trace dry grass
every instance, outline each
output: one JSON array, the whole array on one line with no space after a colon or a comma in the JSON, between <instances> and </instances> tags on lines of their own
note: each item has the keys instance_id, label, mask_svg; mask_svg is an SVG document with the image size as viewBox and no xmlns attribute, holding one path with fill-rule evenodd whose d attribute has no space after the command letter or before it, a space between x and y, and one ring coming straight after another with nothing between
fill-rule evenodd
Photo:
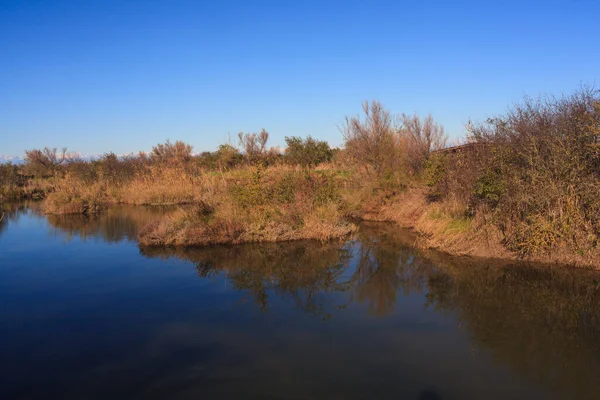
<instances>
[{"instance_id":1,"label":"dry grass","mask_svg":"<svg viewBox=\"0 0 600 400\"><path fill-rule=\"evenodd\" d=\"M52 192L47 195L44 204L44 212L48 214L54 214L58 215L65 214L72 214L95 213L105 204L109 202L106 191L106 186L102 181L87 185L83 182L71 179L67 177L63 179L57 179Z\"/></svg>"},{"instance_id":2,"label":"dry grass","mask_svg":"<svg viewBox=\"0 0 600 400\"><path fill-rule=\"evenodd\" d=\"M276 167L265 169L259 167L239 170L225 176L216 176L211 180L205 179L206 184L196 199L194 208L183 210L146 227L139 234L140 243L148 246L165 245L185 246L233 243L291 241L304 239L327 240L343 237L357 229L352 223L347 222L337 200L337 188L334 176L325 177L314 172L300 171L287 167Z\"/></svg>"},{"instance_id":3,"label":"dry grass","mask_svg":"<svg viewBox=\"0 0 600 400\"><path fill-rule=\"evenodd\" d=\"M91 182L87 182L68 172L63 179L57 179L53 189L47 196L45 203L45 211L49 214L64 214L89 212L89 210L97 210L104 206L116 204L151 205L169 205L192 204L207 196L211 195L220 190L220 183L218 178L205 173L191 174L184 169L156 165L151 167L146 171L137 174L131 179L124 182L114 182L100 178Z\"/></svg>"},{"instance_id":4,"label":"dry grass","mask_svg":"<svg viewBox=\"0 0 600 400\"><path fill-rule=\"evenodd\" d=\"M273 208L268 211L263 209L247 213L242 211L226 215L222 210L214 216L209 218L198 216L196 210L184 211L147 226L141 231L138 237L141 245L154 246L168 245L179 246L196 246L216 244L233 244L259 242L273 242L309 239L324 241L345 237L356 230L356 225L346 222L337 210L335 204L317 208L310 214L304 217L303 224L294 226L290 221L294 218L282 208Z\"/></svg>"},{"instance_id":5,"label":"dry grass","mask_svg":"<svg viewBox=\"0 0 600 400\"><path fill-rule=\"evenodd\" d=\"M390 180L377 177L367 170L354 167L345 167L332 163L310 170L284 165L277 165L266 168L248 166L223 172L187 169L181 166L153 165L136 173L131 179L115 182L101 178L88 182L68 173L64 177L36 182L37 188L42 181L50 192L44 203L44 211L49 214L92 214L107 206L118 204L151 205L191 205L149 224L140 231L139 239L142 244L152 246L168 245L191 246L231 243L290 241L304 239L327 240L344 237L356 230L355 226L347 221L348 217L377 221L392 221L419 234L418 244L423 247L433 248L453 254L503 258L521 258L540 261L554 261L578 265L597 265L597 253L576 254L557 248L550 254L524 256L509 251L504 244L502 234L492 220L486 220L488 214L481 212L468 217L464 201L448 197L433 203L428 200L429 191L424 184L414 178L409 185L390 184Z\"/></svg>"},{"instance_id":6,"label":"dry grass","mask_svg":"<svg viewBox=\"0 0 600 400\"><path fill-rule=\"evenodd\" d=\"M464 206L459 202L447 200L431 203L427 201L425 188L414 187L391 198L384 199L386 203L374 208L370 208L361 217L366 220L394 222L403 227L411 229L419 235L416 244L423 248L433 248L450 254L467 256L504 259L525 260L546 263L556 263L584 267L598 267L600 256L598 252L575 253L567 247L555 247L552 252L524 256L515 252L511 252L505 245L504 236L492 220L487 220L488 215L482 213L471 216L466 215Z\"/></svg>"},{"instance_id":7,"label":"dry grass","mask_svg":"<svg viewBox=\"0 0 600 400\"><path fill-rule=\"evenodd\" d=\"M0 199L47 196L44 212L51 214L94 213L111 204L159 205L196 205L148 226L140 235L141 243L183 245L291 240L307 238L322 240L344 236L355 229L346 217L394 222L420 233L422 245L460 254L563 262L580 265L596 265L600 255L600 91L584 87L572 96L525 101L505 114L473 127L469 145L433 154L445 144L444 129L430 118L402 115L399 121L377 101L363 104L364 116L347 117L343 125L344 149L334 152L323 142L288 137L288 151L285 156L266 148L268 133L240 134L240 143L246 150L242 153L230 145L221 146L217 152L192 157L191 146L179 142L156 145L151 156L119 157L111 153L91 162L77 161L63 163L65 151L60 155L55 148L27 151L29 162L23 167L0 165ZM309 171L289 164L299 164L312 167ZM318 160L329 160L326 164L314 166Z\"/></svg>"},{"instance_id":8,"label":"dry grass","mask_svg":"<svg viewBox=\"0 0 600 400\"><path fill-rule=\"evenodd\" d=\"M344 193L345 199L354 216L369 221L384 221L393 222L404 228L411 229L419 235L417 245L424 248L434 248L451 254L505 258L515 258L501 244L501 235L494 227L476 218L470 218L465 215L465 209L460 202L448 200L432 203L427 200L427 188L423 185L416 183L402 191L392 194L388 191L380 190L373 184L373 180L362 178L361 181L372 182L354 190L349 190Z\"/></svg>"}]
</instances>

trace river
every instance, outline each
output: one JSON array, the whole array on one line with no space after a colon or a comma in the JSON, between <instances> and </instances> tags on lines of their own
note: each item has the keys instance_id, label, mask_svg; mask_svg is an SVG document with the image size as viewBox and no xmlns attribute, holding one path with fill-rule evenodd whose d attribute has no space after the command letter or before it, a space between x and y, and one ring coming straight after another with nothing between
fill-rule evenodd
<instances>
[{"instance_id":1,"label":"river","mask_svg":"<svg viewBox=\"0 0 600 400\"><path fill-rule=\"evenodd\" d=\"M383 223L362 224L355 239L329 243L303 242L225 246L191 249L140 248L136 240L138 227L169 211L138 207L112 208L95 218L43 216L37 203L10 205L0 225L0 399L122 399L252 398L259 399L589 399L600 397L600 274L593 271L453 257L413 247L414 237L395 226Z\"/></svg>"}]
</instances>

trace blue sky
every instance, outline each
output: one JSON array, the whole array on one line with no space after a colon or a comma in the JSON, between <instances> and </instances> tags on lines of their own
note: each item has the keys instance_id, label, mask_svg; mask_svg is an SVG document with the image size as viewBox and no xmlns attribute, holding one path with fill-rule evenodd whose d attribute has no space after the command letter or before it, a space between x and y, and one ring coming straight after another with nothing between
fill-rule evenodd
<instances>
[{"instance_id":1,"label":"blue sky","mask_svg":"<svg viewBox=\"0 0 600 400\"><path fill-rule=\"evenodd\" d=\"M285 136L312 136L340 146L342 138L338 128L345 115L358 114L362 100L378 99L394 112L432 114L454 138L462 136L468 118L478 121L502 112L525 95L569 93L584 83L600 85L600 1L485 1L463 2L435 1L139 1L117 0L89 1L16 1L0 0L0 155L23 155L23 149L66 146L73 151L96 154L112 150L118 153L145 150L168 138L191 143L196 151L212 150L240 131L251 132L266 128L272 135L271 145L283 145Z\"/></svg>"}]
</instances>

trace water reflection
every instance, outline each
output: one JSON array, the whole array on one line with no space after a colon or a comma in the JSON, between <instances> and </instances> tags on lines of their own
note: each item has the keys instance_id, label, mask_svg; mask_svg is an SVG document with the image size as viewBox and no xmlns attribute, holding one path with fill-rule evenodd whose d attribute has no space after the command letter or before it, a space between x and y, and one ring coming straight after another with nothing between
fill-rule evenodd
<instances>
[{"instance_id":1,"label":"water reflection","mask_svg":"<svg viewBox=\"0 0 600 400\"><path fill-rule=\"evenodd\" d=\"M332 293L349 290L350 284L343 275L347 268L350 257L348 248L337 243L323 244L315 242L292 242L280 244L249 244L245 245L210 247L201 249L193 248L165 248L143 247L140 251L144 256L165 258L176 257L193 262L200 277L209 278L218 275L226 276L233 288L250 292L254 300L263 311L269 310L270 296L289 297L297 307L307 312L329 317L331 309L344 306L328 304Z\"/></svg>"},{"instance_id":2,"label":"water reflection","mask_svg":"<svg viewBox=\"0 0 600 400\"><path fill-rule=\"evenodd\" d=\"M430 262L425 258L417 256L417 250L409 244L410 237L407 233L382 224L364 224L357 241L346 243L335 242L325 243L309 241L221 246L203 248L141 247L140 252L147 257L178 258L194 263L200 277L205 278L223 274L235 289L249 291L261 310L269 310L269 294L293 299L296 305L305 311L331 317L327 310L344 308L347 304L325 305L330 294L345 292L350 294L348 301L356 301L367 304L371 315L382 316L392 313L397 304L398 289L402 289L403 296L413 292L422 293L427 283L427 277L437 273Z\"/></svg>"},{"instance_id":3,"label":"water reflection","mask_svg":"<svg viewBox=\"0 0 600 400\"><path fill-rule=\"evenodd\" d=\"M458 259L439 258L439 255L432 254L437 266L447 274L443 278L429 281L429 302L436 310L457 313L463 325L470 335L473 345L480 349L490 351L496 361L509 366L521 376L548 386L563 393L573 392L577 394L574 398L595 398L600 388L600 382L597 378L600 374L600 303L599 276L597 272L554 267L516 264L496 264Z\"/></svg>"},{"instance_id":4,"label":"water reflection","mask_svg":"<svg viewBox=\"0 0 600 400\"><path fill-rule=\"evenodd\" d=\"M509 263L451 257L430 251L422 252L411 246L412 238L404 232L386 224L363 224L357 243L342 245L336 244L296 243L222 247L203 249L141 249L143 254L150 257L176 257L194 262L201 277L223 273L236 289L250 291L261 309L268 309L270 289L278 295L292 297L299 307L308 312L321 313L345 307L351 302L366 303L372 315L385 316L402 306L402 298L414 293L425 294L424 306L438 312L458 316L460 326L468 332L474 351L489 351L498 363L509 366L521 376L562 393L576 393L578 398L594 398L600 389L600 288L599 274L595 271L578 270L519 263ZM347 292L346 304L326 305L326 295L333 292Z\"/></svg>"},{"instance_id":5,"label":"water reflection","mask_svg":"<svg viewBox=\"0 0 600 400\"><path fill-rule=\"evenodd\" d=\"M116 206L103 210L102 214L94 215L47 215L46 217L48 222L54 231L61 234L69 241L76 237L80 238L84 240L89 238L96 237L100 238L109 243L116 243L124 240L133 241L137 241L137 233L139 228L159 218L165 214L174 210L172 208L158 207L132 206Z\"/></svg>"},{"instance_id":6,"label":"water reflection","mask_svg":"<svg viewBox=\"0 0 600 400\"><path fill-rule=\"evenodd\" d=\"M145 260L178 259L194 264L199 280L225 280L233 291L244 294L266 318L273 313L274 306L283 300L322 326L336 327L339 320L348 317L349 308L354 319L368 317L370 321L396 321L410 312L416 313L426 310L454 322L453 330L444 331L442 335L456 335L457 326L466 336L475 358L489 355L494 365L506 367L520 379L555 394L557 398L595 398L600 390L600 301L600 275L594 271L450 257L431 251L421 251L412 246L415 238L390 224L362 224L356 241L327 243L301 242L196 248L139 248ZM69 238L101 238L106 242L135 241L138 227L153 220L161 211L148 208L114 208L94 218L72 217L47 217L50 228ZM355 359L370 361L364 354L373 351L373 358L383 363L387 348L399 350L395 335L408 330L414 336L402 336L418 345L424 327L407 323L403 331L393 331L393 325L379 325L374 327L386 331L373 336L379 341L365 341L365 349L356 347ZM24 212L24 207L16 206L7 210L6 218L0 225L0 234ZM220 335L240 335L240 329L258 329L242 325L235 328L211 325ZM197 321L199 334L208 335L213 347L232 345L219 342L203 329L207 321ZM258 357L270 348L251 347L261 340L254 337L245 348L257 350L252 355ZM352 342L353 331L334 331L340 342ZM417 398L445 398L435 390L423 389ZM389 375L398 360L393 359L386 364L386 384L396 378ZM325 351L312 349L297 350L293 342L293 354ZM343 368L344 362L331 359L332 370ZM241 346L232 346L237 350L231 364L237 364ZM284 331L284 335L298 335L297 326L295 331ZM413 346L411 342L403 344L402 352ZM440 359L448 363L455 362L440 355ZM421 348L436 346L432 341ZM359 334L368 337L372 332L363 332Z\"/></svg>"},{"instance_id":7,"label":"water reflection","mask_svg":"<svg viewBox=\"0 0 600 400\"><path fill-rule=\"evenodd\" d=\"M18 202L10 202L6 203L0 203L0 237L7 228L9 223L13 223L17 221L20 216L28 209L28 203ZM34 209L36 205L35 203L31 203Z\"/></svg>"},{"instance_id":8,"label":"water reflection","mask_svg":"<svg viewBox=\"0 0 600 400\"><path fill-rule=\"evenodd\" d=\"M356 267L352 278L353 286L353 296L358 301L368 303L370 312L374 315L381 316L391 313L398 304L398 296L407 296L412 293L422 293L427 287L427 278L439 273L427 258L421 256L420 252L412 245L414 237L406 231L400 230L393 225L378 223L364 223L361 227L355 251Z\"/></svg>"}]
</instances>

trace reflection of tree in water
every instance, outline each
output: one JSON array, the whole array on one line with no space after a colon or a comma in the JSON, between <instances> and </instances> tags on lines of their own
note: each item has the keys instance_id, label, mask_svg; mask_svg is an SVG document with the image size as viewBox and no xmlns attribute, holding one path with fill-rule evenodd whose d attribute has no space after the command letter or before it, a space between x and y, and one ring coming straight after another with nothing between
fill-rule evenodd
<instances>
[{"instance_id":1,"label":"reflection of tree in water","mask_svg":"<svg viewBox=\"0 0 600 400\"><path fill-rule=\"evenodd\" d=\"M448 257L434 252L415 250L397 228L382 225L364 224L356 244L342 248L339 244L297 243L267 244L201 249L143 249L144 254L151 256L175 256L195 262L201 277L223 272L237 289L250 291L262 308L268 308L271 292L293 299L300 308L308 312L325 315L341 305L330 306L327 295L337 292L350 293L350 301L368 302L371 313L383 315L400 306L399 294L425 293L424 305L436 311L458 316L461 325L470 336L472 345L488 352L497 362L508 366L519 375L561 394L576 394L576 398L595 398L600 388L600 307L600 276L597 272Z\"/></svg>"},{"instance_id":2,"label":"reflection of tree in water","mask_svg":"<svg viewBox=\"0 0 600 400\"><path fill-rule=\"evenodd\" d=\"M351 300L368 303L372 313L379 316L389 313L396 306L398 289L402 289L405 296L414 291L420 292L425 288L428 274L435 273L432 264L418 254L414 248L407 244L406 233L391 225L373 224L364 224L359 235L359 240L349 245L338 242L324 243L308 241L298 242L253 244L199 248L157 248L145 247L140 250L144 255L155 257L175 257L191 261L195 264L200 276L209 277L222 273L236 289L250 291L262 310L269 309L269 292L293 299L299 308L312 313L324 314L324 301L333 293L348 292ZM341 304L334 307L346 307Z\"/></svg>"},{"instance_id":3,"label":"reflection of tree in water","mask_svg":"<svg viewBox=\"0 0 600 400\"><path fill-rule=\"evenodd\" d=\"M160 208L146 207L141 206L131 207L122 206L109 208L97 215L88 216L84 215L48 215L47 219L51 226L64 235L69 241L74 237L85 239L91 237L100 237L108 242L115 243L123 240L136 241L138 229L165 214L165 210Z\"/></svg>"},{"instance_id":4,"label":"reflection of tree in water","mask_svg":"<svg viewBox=\"0 0 600 400\"><path fill-rule=\"evenodd\" d=\"M26 213L28 209L31 209L34 213L38 205L34 202L14 202L10 203L4 203L0 204L0 216L3 216L0 221L0 237L6 229L10 223L14 223L19 219L22 214Z\"/></svg>"},{"instance_id":5,"label":"reflection of tree in water","mask_svg":"<svg viewBox=\"0 0 600 400\"><path fill-rule=\"evenodd\" d=\"M577 398L597 398L600 388L600 285L600 272L570 268L551 267L521 263L480 260L446 256L436 252L416 250L405 243L411 243L400 231L380 224L362 226L359 236L360 244L355 256L357 267L352 284L357 300L369 302L371 312L382 315L401 305L397 300L398 294L425 293L425 305L437 311L457 315L461 324L468 333L474 346L488 351L497 362L507 365L519 375L559 393L569 394L576 393Z\"/></svg>"},{"instance_id":6,"label":"reflection of tree in water","mask_svg":"<svg viewBox=\"0 0 600 400\"><path fill-rule=\"evenodd\" d=\"M303 242L210 247L201 249L161 248L144 248L141 252L150 257L177 257L194 262L201 277L224 275L236 289L249 292L262 309L268 309L274 296L291 299L299 309L327 318L337 309L347 305L348 297L334 294L349 293L349 301L367 302L371 313L379 316L387 314L401 305L399 294L425 293L425 305L434 310L458 316L475 346L487 350L499 362L509 366L523 376L561 392L577 391L580 398L594 397L600 389L600 306L600 276L597 272L453 258L414 249L405 234L394 226L383 224L364 224L354 244ZM50 224L70 237L99 235L107 241L135 240L138 226L154 219L157 212L144 208L132 208L128 210L110 209L96 218L71 217L48 217ZM6 208L5 220L0 226L0 231L25 211L22 205Z\"/></svg>"},{"instance_id":7,"label":"reflection of tree in water","mask_svg":"<svg viewBox=\"0 0 600 400\"><path fill-rule=\"evenodd\" d=\"M0 237L8 224L8 220L10 217L9 218L8 213L1 205L0 208Z\"/></svg>"},{"instance_id":8,"label":"reflection of tree in water","mask_svg":"<svg viewBox=\"0 0 600 400\"><path fill-rule=\"evenodd\" d=\"M363 224L354 244L303 242L212 247L200 249L162 248L142 248L142 253L151 257L177 257L194 262L201 277L225 276L235 288L249 292L262 309L269 309L274 296L290 299L300 309L326 318L349 301L366 302L374 315L384 315L401 306L400 296L423 292L425 305L438 312L456 315L475 348L485 350L499 363L506 365L521 376L568 398L596 398L600 388L600 272L446 257L434 252L416 250L402 231L392 225L380 224ZM135 240L138 226L149 222L163 212L141 207L126 209L109 209L96 218L84 218L80 216L48 217L49 225L71 237L101 237L108 241ZM0 224L0 235L13 222L26 213L41 214L38 203L3 204L5 218Z\"/></svg>"},{"instance_id":9,"label":"reflection of tree in water","mask_svg":"<svg viewBox=\"0 0 600 400\"><path fill-rule=\"evenodd\" d=\"M362 224L359 236L359 242L355 251L356 269L352 281L354 287L353 290L358 301L368 303L371 313L380 316L390 313L397 305L398 290L402 289L405 296L413 292L421 293L425 287L428 276L436 273L431 263L419 255L418 251L411 245L411 236L394 226L379 223L377 224Z\"/></svg>"},{"instance_id":10,"label":"reflection of tree in water","mask_svg":"<svg viewBox=\"0 0 600 400\"><path fill-rule=\"evenodd\" d=\"M407 294L413 292L425 292L426 306L438 311L457 315L475 346L488 351L497 361L509 366L519 374L539 383L565 393L576 390L579 398L597 398L600 386L600 272L596 271L535 265L522 263L490 261L446 256L436 252L415 250L404 244L408 242L399 232L380 226L366 226L361 229L361 247L357 254L358 262L357 279L354 283L358 301L370 301L372 311L381 314L401 305L395 301L399 291L394 291L394 286Z\"/></svg>"},{"instance_id":11,"label":"reflection of tree in water","mask_svg":"<svg viewBox=\"0 0 600 400\"><path fill-rule=\"evenodd\" d=\"M599 288L600 275L594 271L534 266L530 265L489 263L446 258L437 260L436 264L448 273L444 279L429 280L430 302L436 309L457 312L475 345L488 350L496 360L511 367L521 375L565 393L575 390L578 398L596 398L600 389L600 296Z\"/></svg>"},{"instance_id":12,"label":"reflection of tree in water","mask_svg":"<svg viewBox=\"0 0 600 400\"><path fill-rule=\"evenodd\" d=\"M224 274L236 289L249 291L261 309L266 310L270 307L270 294L292 299L297 307L307 312L328 317L329 307L334 300L331 294L348 290L348 283L341 277L347 266L349 255L347 248L339 243L322 244L317 242L290 242L284 243L251 244L231 246L221 246L202 248L141 248L142 253L148 256L169 257L173 256L194 262L199 275L203 277L210 277L220 274Z\"/></svg>"}]
</instances>

